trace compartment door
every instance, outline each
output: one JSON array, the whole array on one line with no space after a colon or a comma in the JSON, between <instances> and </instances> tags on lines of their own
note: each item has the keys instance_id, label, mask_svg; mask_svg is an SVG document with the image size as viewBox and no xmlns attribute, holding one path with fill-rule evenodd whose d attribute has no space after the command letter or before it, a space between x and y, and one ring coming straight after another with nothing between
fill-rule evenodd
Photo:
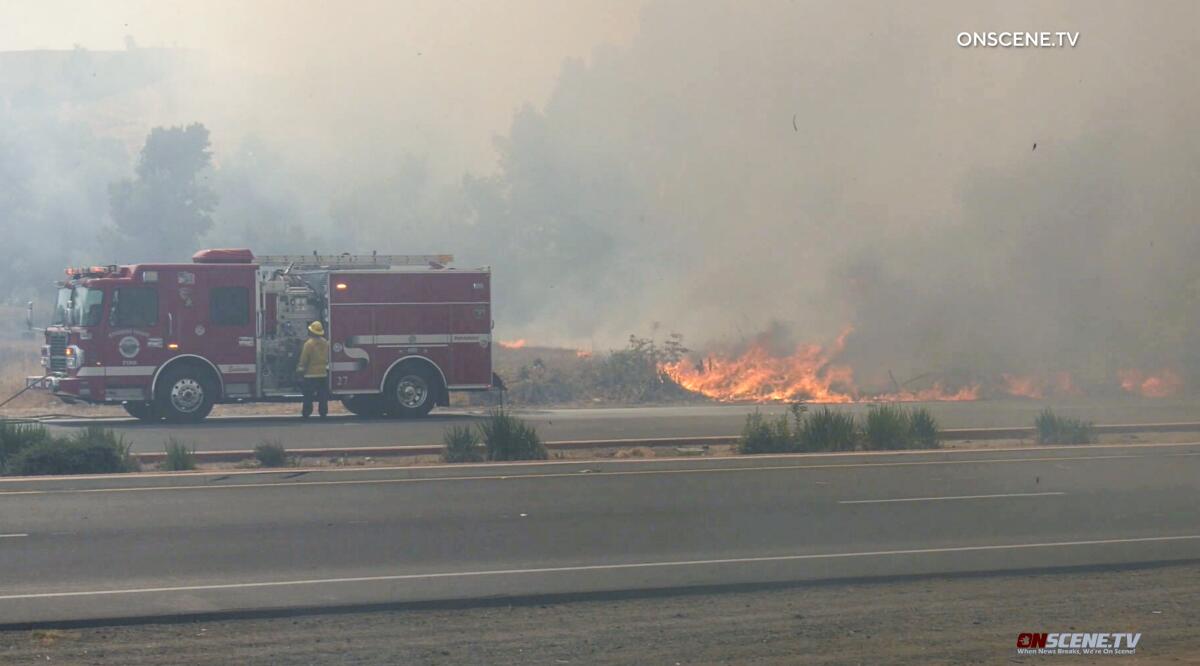
<instances>
[{"instance_id":1,"label":"compartment door","mask_svg":"<svg viewBox=\"0 0 1200 666\"><path fill-rule=\"evenodd\" d=\"M374 336L378 306L358 304L339 300L339 294L335 291L331 296L328 337L330 345L330 389L333 394L378 393L380 388L373 378L372 363L378 363L381 359L372 358L375 349ZM353 279L353 275L334 275L330 277L332 288Z\"/></svg>"}]
</instances>

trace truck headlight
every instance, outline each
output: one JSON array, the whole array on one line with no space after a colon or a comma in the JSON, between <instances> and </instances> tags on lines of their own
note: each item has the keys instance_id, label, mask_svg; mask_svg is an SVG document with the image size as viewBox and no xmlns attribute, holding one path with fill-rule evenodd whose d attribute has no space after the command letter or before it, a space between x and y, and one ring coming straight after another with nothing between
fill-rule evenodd
<instances>
[{"instance_id":1,"label":"truck headlight","mask_svg":"<svg viewBox=\"0 0 1200 666\"><path fill-rule=\"evenodd\" d=\"M77 369L82 367L84 362L84 354L82 349L75 345L67 346L65 353L66 355L66 367L69 369Z\"/></svg>"}]
</instances>

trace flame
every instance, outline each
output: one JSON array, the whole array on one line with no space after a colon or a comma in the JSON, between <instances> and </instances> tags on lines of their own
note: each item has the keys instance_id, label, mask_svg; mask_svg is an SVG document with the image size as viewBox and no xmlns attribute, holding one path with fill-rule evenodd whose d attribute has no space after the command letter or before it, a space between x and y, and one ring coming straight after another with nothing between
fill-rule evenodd
<instances>
[{"instance_id":1,"label":"flame","mask_svg":"<svg viewBox=\"0 0 1200 666\"><path fill-rule=\"evenodd\" d=\"M515 340L506 341L501 340L496 343L501 347L507 349L519 349L523 348L527 345L527 341L523 338Z\"/></svg>"},{"instance_id":2,"label":"flame","mask_svg":"<svg viewBox=\"0 0 1200 666\"><path fill-rule=\"evenodd\" d=\"M719 401L781 402L802 400L824 403L848 403L864 399L896 401L975 400L978 396L978 386L968 386L951 392L937 382L930 388L913 391L905 390L881 395L861 396L854 383L852 368L834 361L845 349L845 343L852 330L847 328L828 349L816 344L801 344L789 356L772 355L761 338L739 356L711 354L698 363L686 360L659 365L662 372L684 388Z\"/></svg>"},{"instance_id":3,"label":"flame","mask_svg":"<svg viewBox=\"0 0 1200 666\"><path fill-rule=\"evenodd\" d=\"M581 349L577 349L575 352L577 358L584 359L588 359L592 357L593 353L592 351Z\"/></svg>"},{"instance_id":4,"label":"flame","mask_svg":"<svg viewBox=\"0 0 1200 666\"><path fill-rule=\"evenodd\" d=\"M1156 374L1148 374L1136 369L1124 369L1117 372L1122 387L1125 391L1151 398L1163 398L1171 396L1178 392L1183 386L1183 380L1177 373L1169 369L1162 369Z\"/></svg>"},{"instance_id":5,"label":"flame","mask_svg":"<svg viewBox=\"0 0 1200 666\"><path fill-rule=\"evenodd\" d=\"M1035 399L1041 399L1045 397L1044 384L1040 378L1033 376L1028 376L1014 375L1003 373L1000 378L1004 382L1005 388L1005 392L1013 396Z\"/></svg>"},{"instance_id":6,"label":"flame","mask_svg":"<svg viewBox=\"0 0 1200 666\"><path fill-rule=\"evenodd\" d=\"M1083 393L1078 389L1070 372L1064 371L1054 372L1049 378L1037 375L1018 375L1003 373L1000 376L1004 392L1013 396L1039 400L1050 394L1059 395L1079 395Z\"/></svg>"}]
</instances>

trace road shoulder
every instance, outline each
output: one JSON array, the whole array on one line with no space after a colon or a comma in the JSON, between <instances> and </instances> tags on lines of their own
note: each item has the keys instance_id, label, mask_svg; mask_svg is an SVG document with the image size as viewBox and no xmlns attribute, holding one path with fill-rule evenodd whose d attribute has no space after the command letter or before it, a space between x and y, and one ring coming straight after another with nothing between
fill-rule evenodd
<instances>
[{"instance_id":1,"label":"road shoulder","mask_svg":"<svg viewBox=\"0 0 1200 666\"><path fill-rule=\"evenodd\" d=\"M1194 663L1200 646L1200 564L1095 571L919 578L882 582L812 584L748 591L441 610L411 610L64 630L0 632L0 661L12 663L44 662L149 664L172 663L251 663L304 664L330 660L368 664L415 663L1032 663L1039 660L1015 654L1016 635L1025 632L1141 632L1142 640L1134 657L1114 657L1122 663ZM1059 657L1054 663L1078 663L1087 658Z\"/></svg>"}]
</instances>

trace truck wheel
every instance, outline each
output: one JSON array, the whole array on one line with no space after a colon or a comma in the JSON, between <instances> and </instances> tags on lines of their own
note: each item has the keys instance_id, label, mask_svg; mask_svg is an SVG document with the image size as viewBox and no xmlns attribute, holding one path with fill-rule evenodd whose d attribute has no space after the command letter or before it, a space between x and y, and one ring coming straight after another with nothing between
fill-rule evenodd
<instances>
[{"instance_id":1,"label":"truck wheel","mask_svg":"<svg viewBox=\"0 0 1200 666\"><path fill-rule=\"evenodd\" d=\"M128 414L141 421L148 422L155 422L161 420L161 416L156 409L153 402L125 402L122 406Z\"/></svg>"},{"instance_id":2,"label":"truck wheel","mask_svg":"<svg viewBox=\"0 0 1200 666\"><path fill-rule=\"evenodd\" d=\"M202 420L210 413L215 401L217 388L208 373L191 367L180 367L167 370L159 379L155 399L157 410L169 422L197 422Z\"/></svg>"},{"instance_id":3,"label":"truck wheel","mask_svg":"<svg viewBox=\"0 0 1200 666\"><path fill-rule=\"evenodd\" d=\"M441 387L440 381L425 367L418 364L406 363L393 370L385 385L383 400L387 412L390 416L404 418L415 418L425 416L432 410Z\"/></svg>"},{"instance_id":4,"label":"truck wheel","mask_svg":"<svg viewBox=\"0 0 1200 666\"><path fill-rule=\"evenodd\" d=\"M356 395L342 399L342 403L345 408L353 414L364 417L379 417L384 414L383 401L379 395Z\"/></svg>"}]
</instances>

